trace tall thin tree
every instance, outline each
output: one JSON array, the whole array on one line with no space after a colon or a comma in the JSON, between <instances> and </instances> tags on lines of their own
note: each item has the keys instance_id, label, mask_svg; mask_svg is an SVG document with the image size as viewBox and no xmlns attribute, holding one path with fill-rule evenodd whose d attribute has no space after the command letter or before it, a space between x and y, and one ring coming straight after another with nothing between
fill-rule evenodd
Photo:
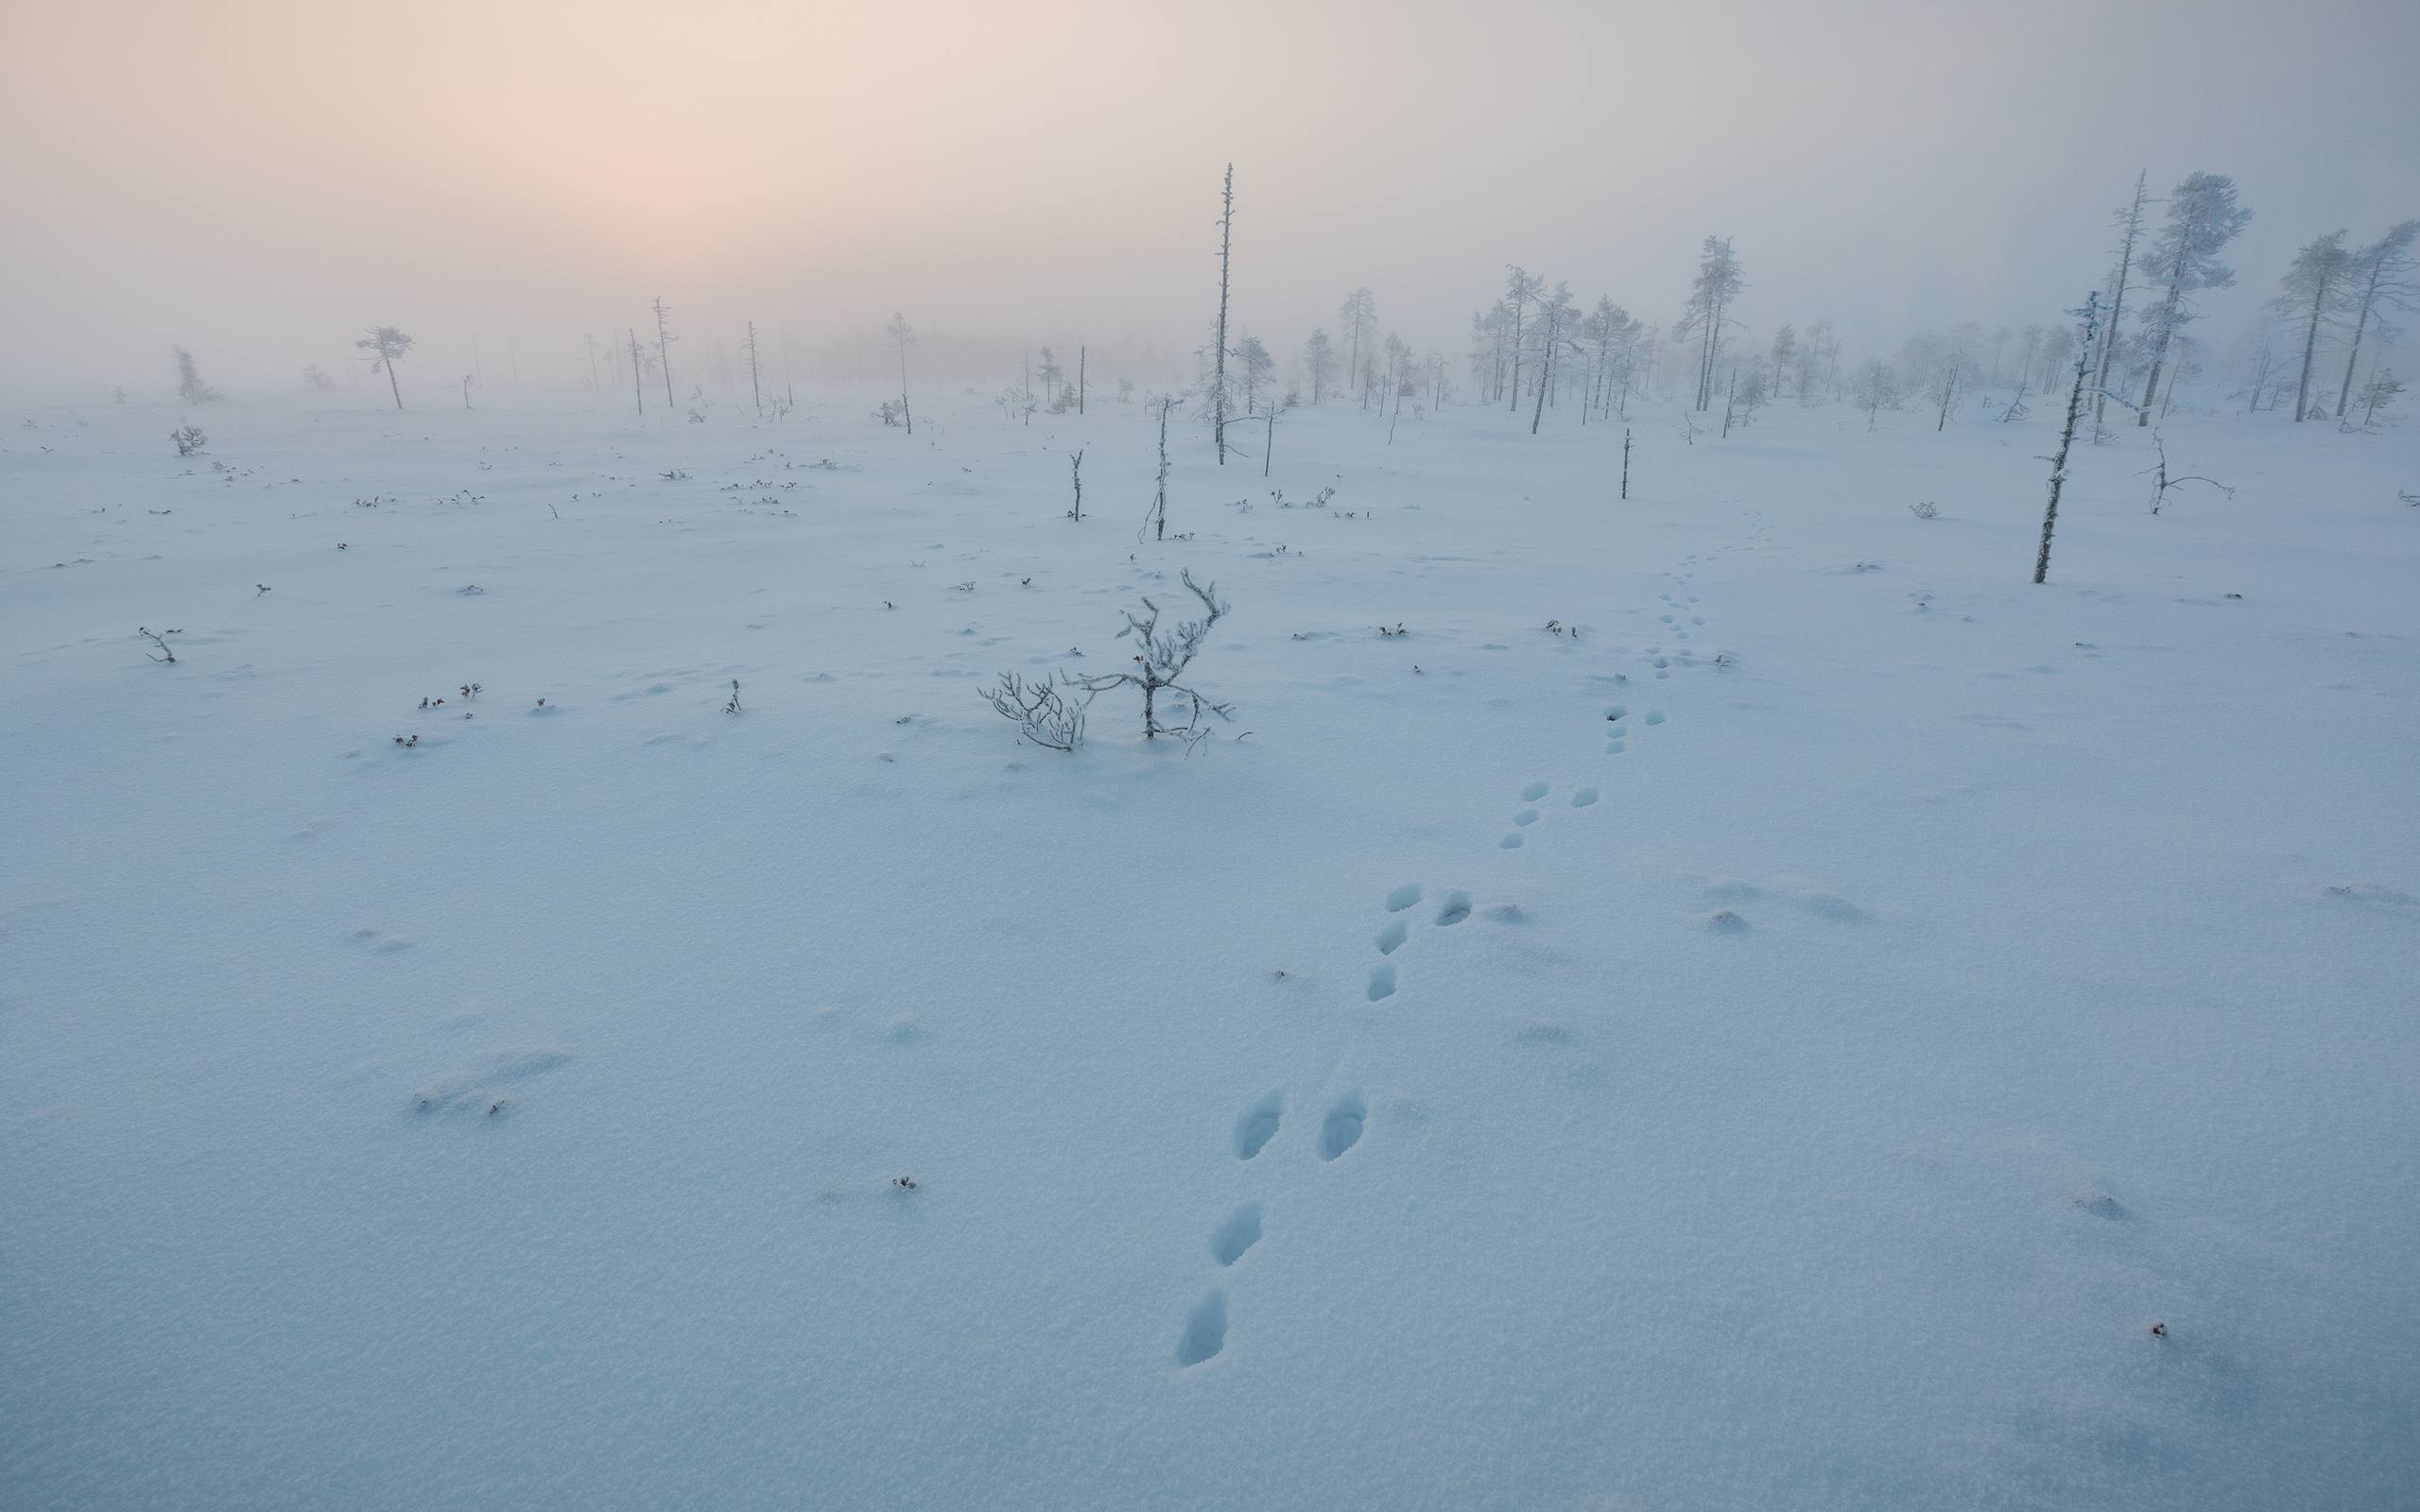
<instances>
[{"instance_id":1,"label":"tall thin tree","mask_svg":"<svg viewBox=\"0 0 2420 1512\"><path fill-rule=\"evenodd\" d=\"M2309 392L2322 330L2344 311L2352 257L2342 244L2347 232L2341 230L2306 243L2280 281L2281 293L2271 301L2271 308L2297 322L2303 328L2303 347L2293 419L2298 422L2318 414L2324 406L2309 404Z\"/></svg>"},{"instance_id":2,"label":"tall thin tree","mask_svg":"<svg viewBox=\"0 0 2420 1512\"><path fill-rule=\"evenodd\" d=\"M2181 181L2168 202L2168 218L2150 252L2150 272L2167 285L2163 301L2145 316L2144 332L2152 359L2136 426L2148 427L2171 342L2182 326L2193 318L2189 296L2201 289L2225 288L2233 284L2233 271L2217 256L2253 216L2238 205L2234 181L2228 176L2196 172Z\"/></svg>"},{"instance_id":3,"label":"tall thin tree","mask_svg":"<svg viewBox=\"0 0 2420 1512\"><path fill-rule=\"evenodd\" d=\"M384 369L389 378L396 408L404 408L396 374L396 365L409 351L414 344L414 337L391 326L372 327L367 336L354 342L356 347L373 352L370 360L372 370Z\"/></svg>"},{"instance_id":4,"label":"tall thin tree","mask_svg":"<svg viewBox=\"0 0 2420 1512\"><path fill-rule=\"evenodd\" d=\"M1717 370L1729 307L1746 284L1732 250L1731 238L1708 236L1703 239L1700 267L1682 321L1675 326L1675 336L1698 336L1700 362L1694 406L1702 412L1710 408L1714 374Z\"/></svg>"},{"instance_id":5,"label":"tall thin tree","mask_svg":"<svg viewBox=\"0 0 2420 1512\"><path fill-rule=\"evenodd\" d=\"M2045 518L2032 579L2037 586L2046 582L2059 502L2066 475L2067 463L2082 409L2085 382L2096 361L2095 342L2100 334L2099 291L2090 293L2085 306L2075 312L2080 318L2070 394L2057 452L2050 459L2052 463Z\"/></svg>"},{"instance_id":6,"label":"tall thin tree","mask_svg":"<svg viewBox=\"0 0 2420 1512\"><path fill-rule=\"evenodd\" d=\"M667 409L675 404L672 374L668 351L670 342L676 338L668 333L668 310L660 295L653 301L652 309L655 316L658 334L656 346L665 384Z\"/></svg>"},{"instance_id":7,"label":"tall thin tree","mask_svg":"<svg viewBox=\"0 0 2420 1512\"><path fill-rule=\"evenodd\" d=\"M1212 396L1214 433L1219 465L1225 464L1226 384L1225 375L1231 263L1233 194L1233 163L1226 165L1222 191L1221 239L1219 299L1214 349L1214 391Z\"/></svg>"},{"instance_id":8,"label":"tall thin tree","mask_svg":"<svg viewBox=\"0 0 2420 1512\"><path fill-rule=\"evenodd\" d=\"M2335 412L2338 419L2344 418L2364 334L2375 325L2382 341L2394 334L2386 318L2387 309L2411 311L2420 300L2420 281L2414 278L2415 264L2412 249L2415 239L2420 239L2420 220L2402 222L2390 229L2380 240L2353 254L2350 298L2356 318Z\"/></svg>"},{"instance_id":9,"label":"tall thin tree","mask_svg":"<svg viewBox=\"0 0 2420 1512\"><path fill-rule=\"evenodd\" d=\"M2118 330L2148 204L2147 168L2138 170L2138 180L2129 204L2113 213L2112 220L2119 234L2117 267L2114 272L2108 324L2113 335ZM2106 391L2110 379L2110 365L2117 344L2114 339L2103 343L2095 384L2094 415L2097 440L2106 404Z\"/></svg>"},{"instance_id":10,"label":"tall thin tree","mask_svg":"<svg viewBox=\"0 0 2420 1512\"><path fill-rule=\"evenodd\" d=\"M896 311L885 329L893 340L896 350L902 415L908 437L913 435L912 413L909 404L906 351L915 338L912 329L904 318L904 313Z\"/></svg>"}]
</instances>

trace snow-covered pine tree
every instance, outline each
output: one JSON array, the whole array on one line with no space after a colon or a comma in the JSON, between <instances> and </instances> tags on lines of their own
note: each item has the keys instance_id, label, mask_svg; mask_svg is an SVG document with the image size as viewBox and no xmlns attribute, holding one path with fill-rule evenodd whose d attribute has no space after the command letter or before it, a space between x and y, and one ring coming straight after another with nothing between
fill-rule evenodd
<instances>
[{"instance_id":1,"label":"snow-covered pine tree","mask_svg":"<svg viewBox=\"0 0 2420 1512\"><path fill-rule=\"evenodd\" d=\"M2147 309L2140 327L2151 365L2136 425L2148 427L2171 340L2196 314L2189 296L2200 290L2228 287L2233 282L2233 270L2219 260L2219 254L2253 216L2251 212L2238 206L2232 178L2197 171L2180 182L2168 200L2167 218L2147 256L2147 273L2162 292L2158 302Z\"/></svg>"},{"instance_id":2,"label":"snow-covered pine tree","mask_svg":"<svg viewBox=\"0 0 2420 1512\"><path fill-rule=\"evenodd\" d=\"M2347 309L2346 286L2351 271L2351 255L2342 245L2347 232L2341 229L2305 243L2280 282L2281 293L2270 301L2271 307L2296 324L2301 339L2302 352L2293 419L2299 423L2310 415L2309 388L2322 332Z\"/></svg>"},{"instance_id":3,"label":"snow-covered pine tree","mask_svg":"<svg viewBox=\"0 0 2420 1512\"><path fill-rule=\"evenodd\" d=\"M1703 239L1700 267L1682 319L1674 328L1674 337L1696 337L1699 363L1694 407L1703 412L1710 406L1728 309L1746 285L1729 237L1708 236Z\"/></svg>"},{"instance_id":4,"label":"snow-covered pine tree","mask_svg":"<svg viewBox=\"0 0 2420 1512\"><path fill-rule=\"evenodd\" d=\"M2420 220L2402 222L2389 230L2382 238L2352 254L2350 295L2355 321L2335 414L2341 420L2344 415L2364 335L2375 326L2381 343L2391 341L2396 333L2386 318L2387 310L2411 311L2420 301L2420 278L2415 278L2414 241L2420 238Z\"/></svg>"}]
</instances>

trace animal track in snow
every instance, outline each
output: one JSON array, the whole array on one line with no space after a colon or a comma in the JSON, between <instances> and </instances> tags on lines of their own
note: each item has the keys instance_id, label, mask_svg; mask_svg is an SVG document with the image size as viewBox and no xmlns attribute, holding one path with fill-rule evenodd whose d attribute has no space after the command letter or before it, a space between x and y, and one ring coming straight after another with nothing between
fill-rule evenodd
<instances>
[{"instance_id":1,"label":"animal track in snow","mask_svg":"<svg viewBox=\"0 0 2420 1512\"><path fill-rule=\"evenodd\" d=\"M1582 786L1572 795L1571 803L1573 807L1586 807L1594 805L1599 799L1599 790L1594 786Z\"/></svg>"},{"instance_id":2,"label":"animal track in snow","mask_svg":"<svg viewBox=\"0 0 2420 1512\"><path fill-rule=\"evenodd\" d=\"M1384 906L1390 912L1400 912L1409 908L1421 901L1423 890L1418 883L1400 885L1388 894Z\"/></svg>"},{"instance_id":3,"label":"animal track in snow","mask_svg":"<svg viewBox=\"0 0 2420 1512\"><path fill-rule=\"evenodd\" d=\"M1227 1329L1226 1293L1214 1288L1195 1309L1179 1340L1177 1357L1178 1366L1187 1368L1201 1364L1219 1354L1223 1349Z\"/></svg>"},{"instance_id":4,"label":"animal track in snow","mask_svg":"<svg viewBox=\"0 0 2420 1512\"><path fill-rule=\"evenodd\" d=\"M1322 1125L1318 1152L1322 1160L1334 1161L1355 1146L1362 1139L1367 1120L1366 1106L1358 1093L1348 1093L1332 1107Z\"/></svg>"},{"instance_id":5,"label":"animal track in snow","mask_svg":"<svg viewBox=\"0 0 2420 1512\"><path fill-rule=\"evenodd\" d=\"M414 1110L423 1113L485 1108L492 1113L501 1110L505 1100L492 1091L495 1084L526 1080L558 1069L571 1061L570 1052L558 1046L493 1051L478 1063L430 1081L413 1094Z\"/></svg>"},{"instance_id":6,"label":"animal track in snow","mask_svg":"<svg viewBox=\"0 0 2420 1512\"><path fill-rule=\"evenodd\" d=\"M1499 842L1499 848L1507 850L1519 849L1526 843L1523 834L1517 830L1504 835Z\"/></svg>"},{"instance_id":7,"label":"animal track in snow","mask_svg":"<svg viewBox=\"0 0 2420 1512\"><path fill-rule=\"evenodd\" d=\"M1258 1101L1238 1119L1235 1133L1235 1146L1237 1158L1242 1160L1250 1160L1256 1157L1280 1129L1284 1108L1283 1091L1272 1091Z\"/></svg>"},{"instance_id":8,"label":"animal track in snow","mask_svg":"<svg viewBox=\"0 0 2420 1512\"><path fill-rule=\"evenodd\" d=\"M1220 1266L1232 1266L1261 1239L1263 1231L1263 1210L1259 1203L1246 1203L1237 1209L1214 1233L1211 1243L1213 1256Z\"/></svg>"},{"instance_id":9,"label":"animal track in snow","mask_svg":"<svg viewBox=\"0 0 2420 1512\"><path fill-rule=\"evenodd\" d=\"M1391 964L1383 964L1372 969L1367 992L1367 1001L1377 1002L1392 996L1395 992L1397 984L1396 968Z\"/></svg>"},{"instance_id":10,"label":"animal track in snow","mask_svg":"<svg viewBox=\"0 0 2420 1512\"><path fill-rule=\"evenodd\" d=\"M1405 943L1409 936L1409 925L1403 919L1398 918L1392 920L1382 929L1375 941L1377 948L1382 954L1391 954Z\"/></svg>"},{"instance_id":11,"label":"animal track in snow","mask_svg":"<svg viewBox=\"0 0 2420 1512\"><path fill-rule=\"evenodd\" d=\"M1533 802L1545 797L1549 790L1549 784L1545 782L1533 782L1522 787L1521 796L1524 801Z\"/></svg>"},{"instance_id":12,"label":"animal track in snow","mask_svg":"<svg viewBox=\"0 0 2420 1512\"><path fill-rule=\"evenodd\" d=\"M1535 824L1539 817L1539 812L1533 808L1528 808L1515 815L1512 822L1517 826L1525 827Z\"/></svg>"},{"instance_id":13,"label":"animal track in snow","mask_svg":"<svg viewBox=\"0 0 2420 1512\"><path fill-rule=\"evenodd\" d=\"M1436 920L1437 926L1449 927L1464 920L1470 916L1472 909L1471 899L1467 893L1457 891L1448 893Z\"/></svg>"}]
</instances>

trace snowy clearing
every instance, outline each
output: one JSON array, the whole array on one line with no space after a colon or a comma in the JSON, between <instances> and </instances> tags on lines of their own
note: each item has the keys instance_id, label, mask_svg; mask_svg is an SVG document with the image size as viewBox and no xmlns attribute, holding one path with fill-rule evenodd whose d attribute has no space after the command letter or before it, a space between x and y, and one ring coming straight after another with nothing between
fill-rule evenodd
<instances>
[{"instance_id":1,"label":"snowy clearing","mask_svg":"<svg viewBox=\"0 0 2420 1512\"><path fill-rule=\"evenodd\" d=\"M808 1507L2392 1507L2420 1487L2420 509L2414 437L2172 418L2170 458L2229 483L2147 511L2148 434L2079 453L2046 587L2029 584L2052 424L1774 406L1754 429L1684 440L1668 404L1638 414L1631 499L1615 499L1621 429L1457 408L1386 430L1358 410L1300 411L1221 470L1183 425L1164 541L1137 538L1157 461L1144 404L1012 424L989 399L920 394L913 438L836 397L782 424L641 422L568 399L398 413L356 404L215 405L201 455L175 455L172 406L45 408L0 452L7 828L0 906L0 1503L30 1508ZM977 696L998 677L1116 672L1142 596L1181 612L1184 569L1231 603L1184 679L1235 711L1201 742L1142 741L1139 698L1104 693L1073 756L1028 745ZM1086 518L1065 518L1080 445Z\"/></svg>"}]
</instances>

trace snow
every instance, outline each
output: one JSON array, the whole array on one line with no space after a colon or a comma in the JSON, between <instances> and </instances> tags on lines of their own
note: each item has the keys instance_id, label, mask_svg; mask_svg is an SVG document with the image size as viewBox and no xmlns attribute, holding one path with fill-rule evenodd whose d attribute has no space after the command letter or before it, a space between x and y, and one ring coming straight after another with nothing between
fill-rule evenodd
<instances>
[{"instance_id":1,"label":"snow","mask_svg":"<svg viewBox=\"0 0 2420 1512\"><path fill-rule=\"evenodd\" d=\"M1184 426L1165 543L1136 539L1157 458L1141 404L1012 426L987 400L920 394L913 438L836 397L784 423L669 423L530 395L472 412L262 402L208 407L204 457L175 458L166 407L46 408L0 453L0 1503L13 1508L831 1507L2389 1507L2420 1486L2420 447L2231 416L2169 421L2171 464L2230 483L2146 511L2148 435L2079 451L2046 587L2031 576L2049 423L1773 407L1753 430L1685 442L1666 404L1640 413L1630 501L1613 498L1620 429L1453 408L1398 430L1342 406L1287 420L1270 479ZM1121 611L1188 567L1234 602L1187 679L1237 710L1204 744L1143 743L1132 696L1104 696L1075 757L1027 747L976 695L997 673L1114 668ZM1087 518L1065 520L1067 453L1082 445ZM148 661L134 627L176 627L174 665Z\"/></svg>"}]
</instances>

